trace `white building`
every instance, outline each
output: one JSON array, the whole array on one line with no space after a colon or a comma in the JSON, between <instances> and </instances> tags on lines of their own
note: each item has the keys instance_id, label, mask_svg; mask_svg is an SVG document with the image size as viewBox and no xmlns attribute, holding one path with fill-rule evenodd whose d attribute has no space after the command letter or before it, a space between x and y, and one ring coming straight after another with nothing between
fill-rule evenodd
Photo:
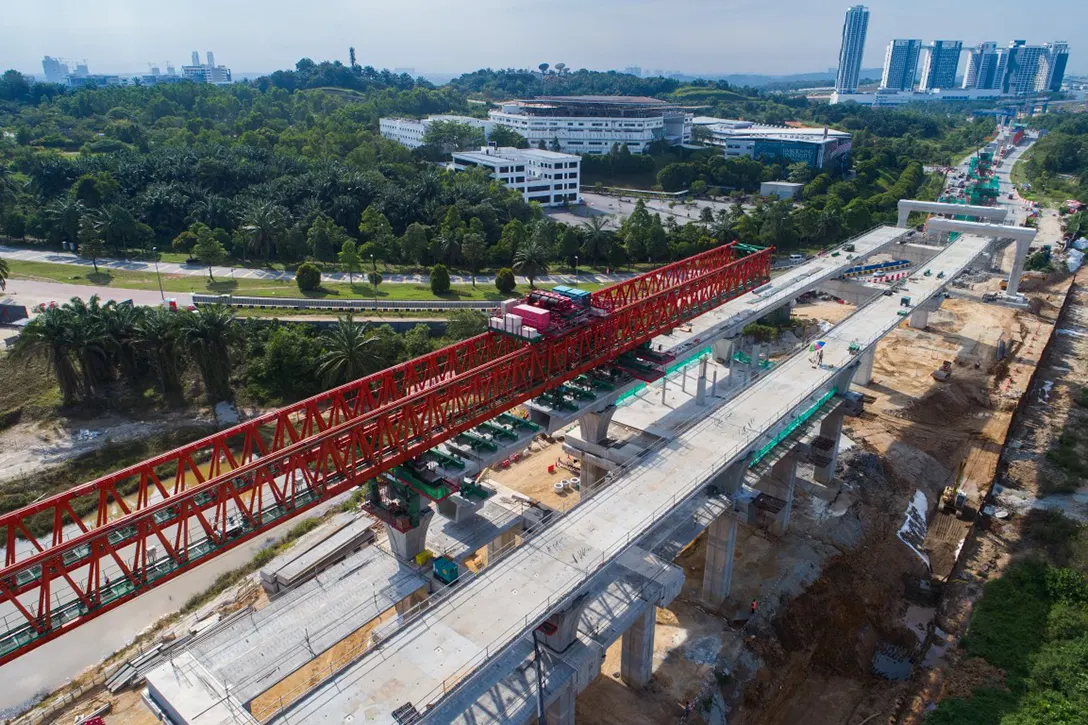
<instances>
[{"instance_id":1,"label":"white building","mask_svg":"<svg viewBox=\"0 0 1088 725\"><path fill-rule=\"evenodd\" d=\"M805 184L780 181L767 181L760 184L760 196L769 197L773 196L783 200L790 200L799 199Z\"/></svg>"},{"instance_id":2,"label":"white building","mask_svg":"<svg viewBox=\"0 0 1088 725\"><path fill-rule=\"evenodd\" d=\"M196 51L192 51L192 66L182 66L182 77L193 82L220 85L226 85L232 82L231 70L223 65L216 66L213 51L207 51L207 63L203 64L199 63L199 55Z\"/></svg>"},{"instance_id":3,"label":"white building","mask_svg":"<svg viewBox=\"0 0 1088 725\"><path fill-rule=\"evenodd\" d=\"M489 138L492 130L496 124L492 121L457 115L437 115L423 119L383 118L379 119L379 130L382 137L399 143L411 149L417 148L425 144L423 140L428 126L437 121L451 121L465 124L480 128L484 131L485 138Z\"/></svg>"},{"instance_id":4,"label":"white building","mask_svg":"<svg viewBox=\"0 0 1088 725\"><path fill-rule=\"evenodd\" d=\"M653 142L663 140L674 146L691 141L692 114L673 104L656 98L627 96L566 96L562 97L546 97L506 102L488 115L492 121L510 128L526 138L532 147L546 146L553 149L557 144L560 151L579 154L606 154L613 146L626 144L631 153L644 153Z\"/></svg>"},{"instance_id":5,"label":"white building","mask_svg":"<svg viewBox=\"0 0 1088 725\"><path fill-rule=\"evenodd\" d=\"M862 93L832 93L830 104L853 102L863 105L878 107L898 106L910 103L921 102L987 101L1000 98L1004 95L1000 89L967 88L969 89L953 88L926 92L917 91Z\"/></svg>"},{"instance_id":6,"label":"white building","mask_svg":"<svg viewBox=\"0 0 1088 725\"><path fill-rule=\"evenodd\" d=\"M742 157L785 161L789 163L804 162L814 168L820 169L831 165L851 150L851 133L823 127L803 127L760 125L747 121L709 117L698 117L693 120L695 125L703 130L700 134L705 145L721 147L726 158Z\"/></svg>"},{"instance_id":7,"label":"white building","mask_svg":"<svg viewBox=\"0 0 1088 725\"><path fill-rule=\"evenodd\" d=\"M485 168L489 170L491 177L522 194L525 201L535 201L545 206L554 206L581 202L580 187L580 156L536 149L517 149L509 147L483 147L479 151L467 152L454 152L452 166L455 170L465 170L471 168Z\"/></svg>"},{"instance_id":8,"label":"white building","mask_svg":"<svg viewBox=\"0 0 1088 725\"><path fill-rule=\"evenodd\" d=\"M867 33L867 28L870 14L868 8L862 5L855 5L847 10L843 27L839 63L835 86L835 90L839 92L853 92L857 89Z\"/></svg>"}]
</instances>

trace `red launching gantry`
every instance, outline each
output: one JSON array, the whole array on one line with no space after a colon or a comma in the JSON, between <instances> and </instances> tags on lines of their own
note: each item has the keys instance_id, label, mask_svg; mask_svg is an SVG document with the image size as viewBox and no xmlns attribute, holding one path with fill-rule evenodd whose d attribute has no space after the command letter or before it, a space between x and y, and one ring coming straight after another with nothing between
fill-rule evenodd
<instances>
[{"instance_id":1,"label":"red launching gantry","mask_svg":"<svg viewBox=\"0 0 1088 725\"><path fill-rule=\"evenodd\" d=\"M480 426L501 435L516 426L504 411L574 380L618 368L645 380L661 376L664 357L645 346L650 340L770 280L771 248L737 259L731 243L592 293L566 287L535 291L523 300L505 302L490 318L488 332L256 418L193 443L0 516L0 535L5 549L0 578L0 605L9 615L0 626L1 665L257 536L335 495L370 481L409 487L436 501L450 492L450 482L427 477L444 454L435 447L454 440L483 445L471 429Z\"/></svg>"}]
</instances>

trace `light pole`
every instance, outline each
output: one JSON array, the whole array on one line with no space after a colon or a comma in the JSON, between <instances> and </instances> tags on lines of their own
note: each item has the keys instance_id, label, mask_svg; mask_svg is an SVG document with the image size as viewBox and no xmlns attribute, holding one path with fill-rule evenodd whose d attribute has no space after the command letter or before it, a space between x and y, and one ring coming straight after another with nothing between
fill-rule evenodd
<instances>
[{"instance_id":1,"label":"light pole","mask_svg":"<svg viewBox=\"0 0 1088 725\"><path fill-rule=\"evenodd\" d=\"M165 297L158 265L158 261L157 248L153 246L152 250L153 254L153 260L155 268L161 300L165 301Z\"/></svg>"},{"instance_id":2,"label":"light pole","mask_svg":"<svg viewBox=\"0 0 1088 725\"><path fill-rule=\"evenodd\" d=\"M578 255L576 254L575 253L574 258L573 272L575 279L575 284L577 284L577 273Z\"/></svg>"},{"instance_id":3,"label":"light pole","mask_svg":"<svg viewBox=\"0 0 1088 725\"><path fill-rule=\"evenodd\" d=\"M372 273L371 280L373 295L374 296L375 310L377 310L377 299L376 294L377 288L376 279L377 281L376 263L374 255L370 253L370 259L372 263Z\"/></svg>"}]
</instances>

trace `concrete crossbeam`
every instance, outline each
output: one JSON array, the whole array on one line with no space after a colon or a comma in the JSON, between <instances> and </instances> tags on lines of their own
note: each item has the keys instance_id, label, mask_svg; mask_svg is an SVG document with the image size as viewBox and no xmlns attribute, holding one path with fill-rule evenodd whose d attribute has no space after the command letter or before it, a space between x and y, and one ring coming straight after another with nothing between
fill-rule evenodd
<instances>
[{"instance_id":1,"label":"concrete crossbeam","mask_svg":"<svg viewBox=\"0 0 1088 725\"><path fill-rule=\"evenodd\" d=\"M833 279L825 282L820 286L820 290L855 306L861 306L882 293L884 288L873 284L869 284L847 279Z\"/></svg>"},{"instance_id":2,"label":"concrete crossbeam","mask_svg":"<svg viewBox=\"0 0 1088 725\"><path fill-rule=\"evenodd\" d=\"M937 214L945 214L959 216L969 216L978 219L985 219L1001 222L1007 217L1007 210L1003 207L989 207L904 199L898 201L898 216L897 227L906 229L908 218L911 212L927 212Z\"/></svg>"}]
</instances>

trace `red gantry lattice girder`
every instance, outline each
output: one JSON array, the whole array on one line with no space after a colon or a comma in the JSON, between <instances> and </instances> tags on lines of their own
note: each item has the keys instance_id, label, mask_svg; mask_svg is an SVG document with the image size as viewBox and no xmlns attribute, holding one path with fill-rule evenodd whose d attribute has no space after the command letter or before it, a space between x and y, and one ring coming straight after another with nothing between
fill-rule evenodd
<instances>
[{"instance_id":1,"label":"red gantry lattice girder","mask_svg":"<svg viewBox=\"0 0 1088 725\"><path fill-rule=\"evenodd\" d=\"M246 422L170 452L0 516L5 555L0 575L0 604L18 613L0 626L0 665L276 526L336 494L348 490L549 389L612 360L627 351L769 280L772 249L734 260L732 245L726 245L595 293L593 304L611 312L564 336L532 343L491 331ZM112 579L105 576L103 567L114 565Z\"/></svg>"}]
</instances>

